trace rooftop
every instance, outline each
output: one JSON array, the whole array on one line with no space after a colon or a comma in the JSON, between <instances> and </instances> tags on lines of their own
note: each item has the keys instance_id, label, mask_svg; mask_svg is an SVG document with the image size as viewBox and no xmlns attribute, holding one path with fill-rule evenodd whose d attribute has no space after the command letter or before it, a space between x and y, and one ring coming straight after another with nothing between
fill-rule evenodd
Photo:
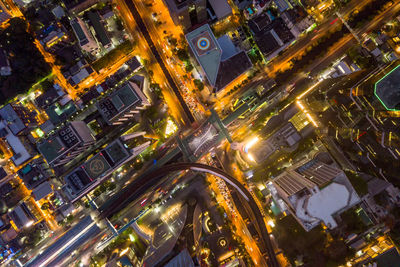
<instances>
[{"instance_id":1,"label":"rooftop","mask_svg":"<svg viewBox=\"0 0 400 267\"><path fill-rule=\"evenodd\" d=\"M186 39L197 60L203 69L210 84L218 91L222 89L252 66L251 62L246 53L236 48L228 36L223 36L217 40L214 35L209 25L206 24L186 34Z\"/></svg>"},{"instance_id":2,"label":"rooftop","mask_svg":"<svg viewBox=\"0 0 400 267\"><path fill-rule=\"evenodd\" d=\"M45 167L42 168L43 161L39 161L41 162L31 162L26 165L18 171L18 175L24 182L28 189L32 190L34 188L47 179L50 175L51 174L47 171L46 171Z\"/></svg>"},{"instance_id":3,"label":"rooftop","mask_svg":"<svg viewBox=\"0 0 400 267\"><path fill-rule=\"evenodd\" d=\"M71 148L82 142L83 137L85 142L89 142L94 140L94 137L88 136L86 132L91 130L84 128L82 132L80 128L82 123L76 122L72 122L61 129L56 133L37 145L38 149L48 163L50 163L60 156L66 153ZM75 132L79 130L79 135ZM77 128L73 127L77 124Z\"/></svg>"},{"instance_id":4,"label":"rooftop","mask_svg":"<svg viewBox=\"0 0 400 267\"><path fill-rule=\"evenodd\" d=\"M249 21L249 27L253 32L255 36L255 40L259 48L264 55L269 55L294 39L294 37L289 28L287 27L282 18L278 18L271 21L268 15L261 15Z\"/></svg>"},{"instance_id":5,"label":"rooftop","mask_svg":"<svg viewBox=\"0 0 400 267\"><path fill-rule=\"evenodd\" d=\"M81 46L84 45L89 42L85 33L82 27L81 23L79 23L78 19L73 19L75 20L71 20L71 25L78 40Z\"/></svg>"},{"instance_id":6,"label":"rooftop","mask_svg":"<svg viewBox=\"0 0 400 267\"><path fill-rule=\"evenodd\" d=\"M60 152L62 152L65 148L64 144L58 136L52 136L46 140L42 143L38 144L38 149L43 156L47 161L47 162L51 162L59 156Z\"/></svg>"},{"instance_id":7,"label":"rooftop","mask_svg":"<svg viewBox=\"0 0 400 267\"><path fill-rule=\"evenodd\" d=\"M296 215L301 219L307 221L315 218L320 220L324 222L329 228L333 228L338 225L332 215L341 210L347 206L351 196L350 193L345 186L337 183L333 183L319 191L313 194L304 201L299 201L297 206Z\"/></svg>"},{"instance_id":8,"label":"rooftop","mask_svg":"<svg viewBox=\"0 0 400 267\"><path fill-rule=\"evenodd\" d=\"M338 169L331 167L331 166L321 162L317 160L311 160L305 164L295 170L304 177L318 186L321 187L325 185L342 173L342 171Z\"/></svg>"},{"instance_id":9,"label":"rooftop","mask_svg":"<svg viewBox=\"0 0 400 267\"><path fill-rule=\"evenodd\" d=\"M53 192L52 188L49 182L45 182L40 185L34 190L33 190L32 194L36 202L46 197L51 193Z\"/></svg>"},{"instance_id":10,"label":"rooftop","mask_svg":"<svg viewBox=\"0 0 400 267\"><path fill-rule=\"evenodd\" d=\"M209 3L214 11L216 15L218 20L222 19L232 14L232 9L231 7L226 0L208 0Z\"/></svg>"},{"instance_id":11,"label":"rooftop","mask_svg":"<svg viewBox=\"0 0 400 267\"><path fill-rule=\"evenodd\" d=\"M51 87L46 91L37 97L35 98L35 102L40 108L44 109L48 107L48 106L52 104L65 94L65 93L59 85L55 85Z\"/></svg>"},{"instance_id":12,"label":"rooftop","mask_svg":"<svg viewBox=\"0 0 400 267\"><path fill-rule=\"evenodd\" d=\"M29 150L30 146L26 141L28 141L23 137L19 137L13 134L12 133L11 131L7 129L6 124L2 121L0 121L0 128L3 132L7 141L8 144L11 148L13 152L13 157L11 158L16 166L18 166L24 163L30 159L31 159L33 155L35 155L33 151L30 148Z\"/></svg>"},{"instance_id":13,"label":"rooftop","mask_svg":"<svg viewBox=\"0 0 400 267\"><path fill-rule=\"evenodd\" d=\"M202 67L211 85L215 85L222 54L222 50L219 45L209 25L206 24L186 34L186 38L191 49L195 55L196 58Z\"/></svg>"},{"instance_id":14,"label":"rooftop","mask_svg":"<svg viewBox=\"0 0 400 267\"><path fill-rule=\"evenodd\" d=\"M61 123L66 121L69 117L77 111L77 109L73 101L70 101L70 102L64 105L60 105L59 103L55 103L49 107L45 110L46 114L48 115L51 122L55 125L57 125Z\"/></svg>"},{"instance_id":15,"label":"rooftop","mask_svg":"<svg viewBox=\"0 0 400 267\"><path fill-rule=\"evenodd\" d=\"M16 135L24 129L26 128L25 124L23 122L16 112L11 104L7 104L7 105L0 109L0 119L4 120L6 123L8 127L14 135Z\"/></svg>"},{"instance_id":16,"label":"rooftop","mask_svg":"<svg viewBox=\"0 0 400 267\"><path fill-rule=\"evenodd\" d=\"M110 38L109 38L105 29L101 21L101 18L98 12L96 11L89 11L88 13L88 17L90 21L90 22L94 29L96 33L97 38L101 43L103 46L107 46L112 43L111 42Z\"/></svg>"},{"instance_id":17,"label":"rooftop","mask_svg":"<svg viewBox=\"0 0 400 267\"><path fill-rule=\"evenodd\" d=\"M86 172L90 178L94 180L111 169L110 165L104 157L102 153L99 153L94 156L83 164L82 167Z\"/></svg>"},{"instance_id":18,"label":"rooftop","mask_svg":"<svg viewBox=\"0 0 400 267\"><path fill-rule=\"evenodd\" d=\"M85 188L94 181L99 178L108 175L113 170L126 160L131 155L128 150L120 140L121 139L117 139L102 150L94 156L86 161L65 177L65 181L71 188L74 192L75 195Z\"/></svg>"},{"instance_id":19,"label":"rooftop","mask_svg":"<svg viewBox=\"0 0 400 267\"><path fill-rule=\"evenodd\" d=\"M125 148L123 144L117 141L113 143L112 143L105 148L104 150L106 153L107 158L108 156L109 161L112 161L109 163L113 166L117 164L127 157L129 154L127 148Z\"/></svg>"},{"instance_id":20,"label":"rooftop","mask_svg":"<svg viewBox=\"0 0 400 267\"><path fill-rule=\"evenodd\" d=\"M375 95L386 109L391 111L400 110L400 82L399 84L400 76L400 65L397 66L377 82L375 84L375 89L374 91Z\"/></svg>"},{"instance_id":21,"label":"rooftop","mask_svg":"<svg viewBox=\"0 0 400 267\"><path fill-rule=\"evenodd\" d=\"M400 266L400 255L396 247L394 247L371 259L369 259L360 263L361 264L357 265L358 267L365 266L371 266L367 264L377 263L377 267L396 267Z\"/></svg>"},{"instance_id":22,"label":"rooftop","mask_svg":"<svg viewBox=\"0 0 400 267\"><path fill-rule=\"evenodd\" d=\"M133 106L141 105L143 101L147 101L144 96L140 91L137 85L130 81L127 82L118 89L100 101L99 100L98 107L99 111L106 120L110 121L119 114L123 112Z\"/></svg>"}]
</instances>

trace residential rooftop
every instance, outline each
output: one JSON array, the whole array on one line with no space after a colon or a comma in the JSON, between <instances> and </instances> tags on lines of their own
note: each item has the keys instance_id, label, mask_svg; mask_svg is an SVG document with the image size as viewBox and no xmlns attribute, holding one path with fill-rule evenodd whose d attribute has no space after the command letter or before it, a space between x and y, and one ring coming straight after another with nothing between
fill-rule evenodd
<instances>
[{"instance_id":1,"label":"residential rooftop","mask_svg":"<svg viewBox=\"0 0 400 267\"><path fill-rule=\"evenodd\" d=\"M282 49L294 39L294 37L289 28L287 27L282 18L277 18L272 21L268 15L265 13L249 21L249 26L254 34L256 42L261 52L266 56L270 55L276 51Z\"/></svg>"},{"instance_id":2,"label":"residential rooftop","mask_svg":"<svg viewBox=\"0 0 400 267\"><path fill-rule=\"evenodd\" d=\"M71 25L76 36L78 40L80 45L82 46L88 43L89 41L82 27L83 27L78 19L73 19L75 20L71 20Z\"/></svg>"},{"instance_id":3,"label":"residential rooftop","mask_svg":"<svg viewBox=\"0 0 400 267\"><path fill-rule=\"evenodd\" d=\"M104 47L109 46L111 43L111 41L101 21L101 18L98 12L96 11L89 11L88 13L88 17L90 21L90 22L94 29L96 33L97 38L103 46Z\"/></svg>"},{"instance_id":4,"label":"residential rooftop","mask_svg":"<svg viewBox=\"0 0 400 267\"><path fill-rule=\"evenodd\" d=\"M11 104L7 104L7 105L0 109L0 119L4 120L6 123L8 127L14 135L16 135L27 127L25 125Z\"/></svg>"}]
</instances>

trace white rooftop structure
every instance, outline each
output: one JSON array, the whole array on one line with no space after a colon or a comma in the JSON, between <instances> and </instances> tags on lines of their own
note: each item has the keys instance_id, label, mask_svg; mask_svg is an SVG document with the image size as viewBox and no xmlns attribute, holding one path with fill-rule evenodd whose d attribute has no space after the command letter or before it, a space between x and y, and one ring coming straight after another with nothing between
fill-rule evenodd
<instances>
[{"instance_id":1,"label":"white rooftop structure","mask_svg":"<svg viewBox=\"0 0 400 267\"><path fill-rule=\"evenodd\" d=\"M3 121L0 121L0 130L2 131L4 130L5 137L8 144L11 148L13 152L13 157L11 158L16 166L18 166L22 164L32 158L34 154L33 153L31 154L26 147L19 137L15 136Z\"/></svg>"},{"instance_id":2,"label":"white rooftop structure","mask_svg":"<svg viewBox=\"0 0 400 267\"><path fill-rule=\"evenodd\" d=\"M297 202L296 211L296 216L307 225L315 226L319 224L321 220L322 222L330 228L334 228L338 225L332 215L346 207L350 198L350 193L345 186L337 183L332 183L321 190L315 189L314 193L310 196L300 198Z\"/></svg>"},{"instance_id":3,"label":"white rooftop structure","mask_svg":"<svg viewBox=\"0 0 400 267\"><path fill-rule=\"evenodd\" d=\"M276 178L273 182L279 197L283 199L291 212L307 232L322 223L332 230L338 225L333 217L361 201L343 171L337 169L331 166L316 160L312 160L295 169L284 173Z\"/></svg>"}]
</instances>

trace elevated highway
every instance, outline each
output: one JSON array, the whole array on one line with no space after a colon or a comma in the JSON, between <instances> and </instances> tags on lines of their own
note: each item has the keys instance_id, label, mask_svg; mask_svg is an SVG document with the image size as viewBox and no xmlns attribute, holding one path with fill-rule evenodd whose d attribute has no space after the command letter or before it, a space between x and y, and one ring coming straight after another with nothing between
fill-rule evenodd
<instances>
[{"instance_id":1,"label":"elevated highway","mask_svg":"<svg viewBox=\"0 0 400 267\"><path fill-rule=\"evenodd\" d=\"M130 202L132 198L137 198L144 192L151 189L155 185L162 179L172 172L192 170L212 174L222 179L230 185L239 193L240 193L247 202L256 220L255 222L260 230L261 240L266 249L266 260L269 267L276 267L280 266L276 258L270 237L262 215L253 197L247 189L238 181L233 177L220 169L200 163L173 163L175 164L166 165L148 173L143 174L130 184L119 194L112 201L109 205L100 207L99 210L101 218L109 218L116 214L127 206Z\"/></svg>"}]
</instances>

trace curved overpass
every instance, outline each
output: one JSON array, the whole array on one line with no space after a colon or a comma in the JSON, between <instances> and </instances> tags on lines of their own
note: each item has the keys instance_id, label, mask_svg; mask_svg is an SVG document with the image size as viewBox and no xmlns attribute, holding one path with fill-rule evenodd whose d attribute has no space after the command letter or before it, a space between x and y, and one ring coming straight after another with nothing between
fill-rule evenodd
<instances>
[{"instance_id":1,"label":"curved overpass","mask_svg":"<svg viewBox=\"0 0 400 267\"><path fill-rule=\"evenodd\" d=\"M132 197L139 197L144 192L149 189L158 182L160 178L164 177L172 172L190 170L209 173L219 177L234 187L244 198L248 203L253 213L260 230L263 242L267 250L268 257L267 262L269 267L278 267L280 266L275 256L274 250L262 215L255 201L252 196L243 185L234 178L225 172L217 168L199 163L175 163L173 164L163 166L151 172L145 174L139 177L113 199L112 203L106 207L100 207L99 210L102 218L110 217L124 208L132 199Z\"/></svg>"}]
</instances>

